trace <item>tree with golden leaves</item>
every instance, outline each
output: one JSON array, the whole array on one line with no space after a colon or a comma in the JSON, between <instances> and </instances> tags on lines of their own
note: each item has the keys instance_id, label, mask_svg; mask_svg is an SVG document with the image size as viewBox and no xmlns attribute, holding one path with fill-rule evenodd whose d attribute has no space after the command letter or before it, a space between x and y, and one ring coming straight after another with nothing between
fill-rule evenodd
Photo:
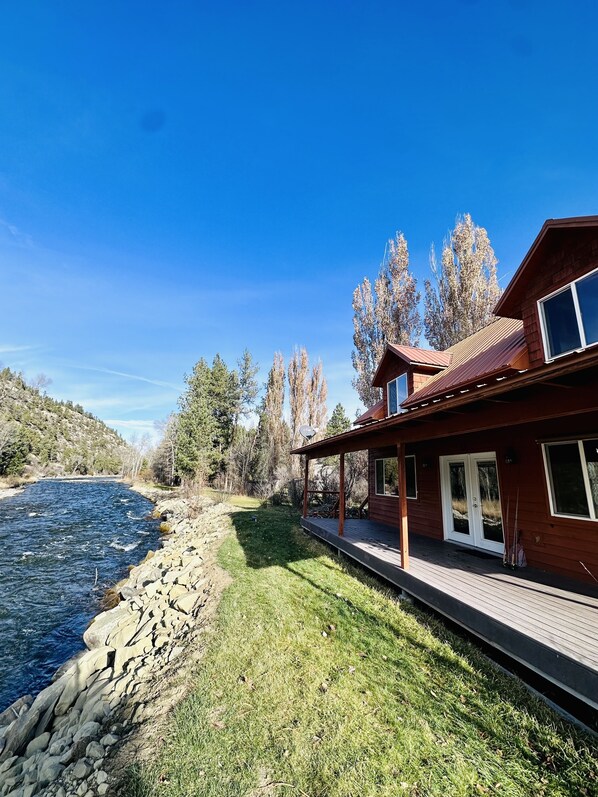
<instances>
[{"instance_id":1,"label":"tree with golden leaves","mask_svg":"<svg viewBox=\"0 0 598 797\"><path fill-rule=\"evenodd\" d=\"M383 261L373 288L367 277L358 285L353 294L354 349L351 360L357 373L352 383L365 407L370 407L380 399L380 389L372 387L372 379L388 342L403 345L417 345L422 326L418 306L420 298L416 280L409 270L409 254L407 242L403 233L397 232L394 239L388 240Z\"/></svg>"},{"instance_id":2,"label":"tree with golden leaves","mask_svg":"<svg viewBox=\"0 0 598 797\"><path fill-rule=\"evenodd\" d=\"M502 292L497 281L497 260L486 229L475 224L468 213L461 217L457 217L455 227L443 243L440 266L437 262L433 246L430 255L430 263L434 279L425 281L425 308L424 321L425 335L430 345L437 350L444 350L486 326L493 318L493 310Z\"/></svg>"}]
</instances>

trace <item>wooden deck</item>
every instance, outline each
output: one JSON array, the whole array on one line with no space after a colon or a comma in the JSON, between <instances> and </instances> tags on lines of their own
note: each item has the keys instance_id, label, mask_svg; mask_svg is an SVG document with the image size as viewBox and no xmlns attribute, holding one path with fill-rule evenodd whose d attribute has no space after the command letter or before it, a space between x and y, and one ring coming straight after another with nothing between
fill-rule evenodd
<instances>
[{"instance_id":1,"label":"wooden deck","mask_svg":"<svg viewBox=\"0 0 598 797\"><path fill-rule=\"evenodd\" d=\"M370 520L346 520L344 537L338 538L338 521L308 517L301 520L303 528L324 540L403 590L598 710L598 589L529 568L512 571L503 567L501 559L479 552L413 535L410 536L410 571L400 569L397 529Z\"/></svg>"}]
</instances>

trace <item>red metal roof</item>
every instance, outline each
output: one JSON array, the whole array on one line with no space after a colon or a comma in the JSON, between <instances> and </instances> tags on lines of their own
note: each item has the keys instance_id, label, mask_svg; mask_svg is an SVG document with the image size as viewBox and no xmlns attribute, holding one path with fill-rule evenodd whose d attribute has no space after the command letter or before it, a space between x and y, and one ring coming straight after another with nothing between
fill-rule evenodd
<instances>
[{"instance_id":1,"label":"red metal roof","mask_svg":"<svg viewBox=\"0 0 598 797\"><path fill-rule=\"evenodd\" d=\"M436 351L389 343L387 347L405 360L411 365L423 365L437 367L447 367L451 361L451 354L446 351Z\"/></svg>"},{"instance_id":2,"label":"red metal roof","mask_svg":"<svg viewBox=\"0 0 598 797\"><path fill-rule=\"evenodd\" d=\"M450 363L451 357L447 352L442 352L417 348L413 347L387 343L384 353L378 365L372 381L372 385L378 387L383 387L385 383L383 376L384 370L388 361L389 357L398 357L404 362L406 366L420 366L427 369L431 368L437 370L444 368Z\"/></svg>"},{"instance_id":3,"label":"red metal roof","mask_svg":"<svg viewBox=\"0 0 598 797\"><path fill-rule=\"evenodd\" d=\"M362 425L375 420L378 420L384 417L384 401L380 400L354 421L353 425L357 426Z\"/></svg>"},{"instance_id":4,"label":"red metal roof","mask_svg":"<svg viewBox=\"0 0 598 797\"><path fill-rule=\"evenodd\" d=\"M447 350L452 356L451 363L445 370L433 376L418 390L409 396L402 406L406 408L417 406L432 399L442 397L468 387L477 387L487 379L529 368L528 352L522 322L516 319L498 318L485 328L470 336Z\"/></svg>"}]
</instances>

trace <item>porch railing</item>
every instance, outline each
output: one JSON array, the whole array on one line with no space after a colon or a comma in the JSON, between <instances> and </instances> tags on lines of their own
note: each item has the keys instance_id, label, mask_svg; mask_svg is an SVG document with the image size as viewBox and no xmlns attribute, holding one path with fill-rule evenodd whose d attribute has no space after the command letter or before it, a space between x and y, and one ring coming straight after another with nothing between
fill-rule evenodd
<instances>
[{"instance_id":1,"label":"porch railing","mask_svg":"<svg viewBox=\"0 0 598 797\"><path fill-rule=\"evenodd\" d=\"M337 518L339 515L340 491L311 489L307 491L307 515L312 517L331 518ZM319 502L312 499L312 496L322 496Z\"/></svg>"}]
</instances>

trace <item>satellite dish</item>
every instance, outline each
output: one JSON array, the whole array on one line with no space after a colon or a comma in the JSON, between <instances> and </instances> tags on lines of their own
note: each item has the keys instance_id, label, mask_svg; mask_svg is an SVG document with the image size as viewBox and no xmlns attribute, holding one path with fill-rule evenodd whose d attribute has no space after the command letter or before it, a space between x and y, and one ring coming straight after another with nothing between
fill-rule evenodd
<instances>
[{"instance_id":1,"label":"satellite dish","mask_svg":"<svg viewBox=\"0 0 598 797\"><path fill-rule=\"evenodd\" d=\"M303 425L299 427L299 432L304 439L308 442L317 434L317 429L314 428L308 425Z\"/></svg>"}]
</instances>

